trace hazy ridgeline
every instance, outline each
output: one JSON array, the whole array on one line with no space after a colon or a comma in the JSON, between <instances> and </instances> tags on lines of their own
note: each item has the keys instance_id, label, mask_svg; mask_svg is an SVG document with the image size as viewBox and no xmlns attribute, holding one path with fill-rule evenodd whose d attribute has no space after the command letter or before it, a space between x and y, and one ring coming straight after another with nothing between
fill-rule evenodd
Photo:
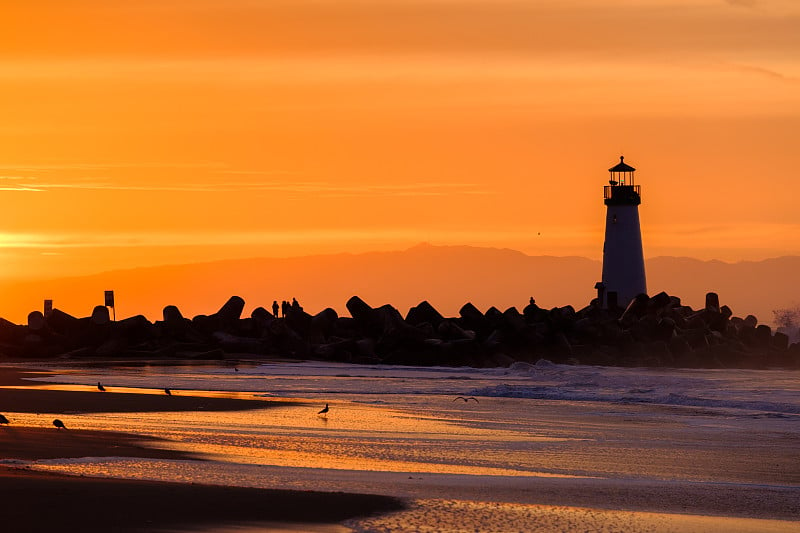
<instances>
[{"instance_id":1,"label":"hazy ridgeline","mask_svg":"<svg viewBox=\"0 0 800 533\"><path fill-rule=\"evenodd\" d=\"M95 305L102 304L103 290L115 290L118 318L142 314L151 320L160 319L164 305L177 305L186 316L214 312L222 302L235 293L246 300L249 309L296 297L312 315L329 306L346 315L345 302L355 293L373 305L390 304L403 312L425 299L445 315L455 315L467 301L484 311L489 308L523 307L532 295L543 309L571 305L578 309L588 304L595 295L593 288L601 273L601 262L580 257L529 256L515 250L476 247L420 245L405 251L326 255L290 258L260 258L121 270L82 277L22 282L0 281L0 292L3 296L0 317L22 324L30 311L42 308L43 299L53 299L56 307L76 316L88 316ZM800 271L800 256L732 263L660 256L647 261L648 292L652 295L662 291L681 297L685 306L702 307L706 292L715 291L737 316L755 315L761 323L773 323L773 310L796 304L800 299L796 286L796 273Z\"/></svg>"}]
</instances>

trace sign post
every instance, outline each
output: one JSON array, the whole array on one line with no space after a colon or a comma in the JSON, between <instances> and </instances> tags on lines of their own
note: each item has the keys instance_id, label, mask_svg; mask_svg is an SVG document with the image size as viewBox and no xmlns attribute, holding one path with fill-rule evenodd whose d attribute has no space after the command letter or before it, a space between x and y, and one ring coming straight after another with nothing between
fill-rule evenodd
<instances>
[{"instance_id":1,"label":"sign post","mask_svg":"<svg viewBox=\"0 0 800 533\"><path fill-rule=\"evenodd\" d=\"M116 321L115 311L114 292L113 290L106 290L104 294L105 300L105 307L111 307L113 315L113 320Z\"/></svg>"}]
</instances>

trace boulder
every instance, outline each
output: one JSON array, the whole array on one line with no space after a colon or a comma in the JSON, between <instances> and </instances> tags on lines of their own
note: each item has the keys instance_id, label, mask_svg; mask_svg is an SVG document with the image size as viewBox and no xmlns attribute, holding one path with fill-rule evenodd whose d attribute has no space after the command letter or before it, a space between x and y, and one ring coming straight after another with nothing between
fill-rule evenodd
<instances>
[{"instance_id":1,"label":"boulder","mask_svg":"<svg viewBox=\"0 0 800 533\"><path fill-rule=\"evenodd\" d=\"M788 349L789 345L789 337L785 334L780 332L776 332L772 339L772 346L777 349L783 351Z\"/></svg>"},{"instance_id":2,"label":"boulder","mask_svg":"<svg viewBox=\"0 0 800 533\"><path fill-rule=\"evenodd\" d=\"M756 344L762 347L766 347L771 344L772 336L771 327L762 324L757 326L755 330L755 338Z\"/></svg>"},{"instance_id":3,"label":"boulder","mask_svg":"<svg viewBox=\"0 0 800 533\"><path fill-rule=\"evenodd\" d=\"M691 347L685 337L680 336L676 336L668 341L668 346L670 353L674 356L681 356L688 353L692 351Z\"/></svg>"},{"instance_id":4,"label":"boulder","mask_svg":"<svg viewBox=\"0 0 800 533\"><path fill-rule=\"evenodd\" d=\"M655 336L658 340L665 341L669 341L673 336L675 332L676 326L675 322L672 318L664 317L658 321L656 328Z\"/></svg>"},{"instance_id":5,"label":"boulder","mask_svg":"<svg viewBox=\"0 0 800 533\"><path fill-rule=\"evenodd\" d=\"M157 325L157 329L166 339L181 340L185 340L186 335L190 328L192 321L184 317L176 306L172 305L167 305L162 311L163 321Z\"/></svg>"},{"instance_id":6,"label":"boulder","mask_svg":"<svg viewBox=\"0 0 800 533\"><path fill-rule=\"evenodd\" d=\"M501 325L503 321L503 314L500 310L493 306L486 311L485 316L486 318L492 326L496 327Z\"/></svg>"},{"instance_id":7,"label":"boulder","mask_svg":"<svg viewBox=\"0 0 800 533\"><path fill-rule=\"evenodd\" d=\"M244 308L245 300L238 296L231 296L228 300L217 312L216 315L223 325L231 325L240 319Z\"/></svg>"},{"instance_id":8,"label":"boulder","mask_svg":"<svg viewBox=\"0 0 800 533\"><path fill-rule=\"evenodd\" d=\"M669 306L672 305L672 301L670 297L667 293L662 291L649 299L647 303L647 313L660 313Z\"/></svg>"},{"instance_id":9,"label":"boulder","mask_svg":"<svg viewBox=\"0 0 800 533\"><path fill-rule=\"evenodd\" d=\"M517 333L522 331L526 328L526 323L523 315L514 307L509 307L503 314L503 318L504 326Z\"/></svg>"},{"instance_id":10,"label":"boulder","mask_svg":"<svg viewBox=\"0 0 800 533\"><path fill-rule=\"evenodd\" d=\"M386 333L407 325L399 311L391 305L387 304L374 310L375 317L380 324L383 333Z\"/></svg>"},{"instance_id":11,"label":"boulder","mask_svg":"<svg viewBox=\"0 0 800 533\"><path fill-rule=\"evenodd\" d=\"M108 307L99 305L94 307L91 317L91 322L95 325L105 325L110 323L110 316Z\"/></svg>"},{"instance_id":12,"label":"boulder","mask_svg":"<svg viewBox=\"0 0 800 533\"><path fill-rule=\"evenodd\" d=\"M437 329L443 339L454 340L472 340L476 337L474 331L465 330L460 327L451 320L444 320L439 325Z\"/></svg>"},{"instance_id":13,"label":"boulder","mask_svg":"<svg viewBox=\"0 0 800 533\"><path fill-rule=\"evenodd\" d=\"M46 319L48 327L52 330L65 335L70 335L75 333L75 329L79 323L79 319L58 309L53 309Z\"/></svg>"},{"instance_id":14,"label":"boulder","mask_svg":"<svg viewBox=\"0 0 800 533\"><path fill-rule=\"evenodd\" d=\"M162 314L164 323L169 324L178 324L183 323L185 319L177 306L173 305L168 305L163 308Z\"/></svg>"},{"instance_id":15,"label":"boulder","mask_svg":"<svg viewBox=\"0 0 800 533\"><path fill-rule=\"evenodd\" d=\"M128 344L123 339L114 337L103 343L94 350L94 355L98 357L118 357L125 354L128 348Z\"/></svg>"},{"instance_id":16,"label":"boulder","mask_svg":"<svg viewBox=\"0 0 800 533\"><path fill-rule=\"evenodd\" d=\"M40 331L45 327L46 323L45 318L43 313L39 311L34 311L28 314L27 322L27 326L30 331Z\"/></svg>"},{"instance_id":17,"label":"boulder","mask_svg":"<svg viewBox=\"0 0 800 533\"><path fill-rule=\"evenodd\" d=\"M148 321L146 317L142 315L136 315L119 321L115 324L117 331L132 343L139 343L144 342L152 338L152 323Z\"/></svg>"},{"instance_id":18,"label":"boulder","mask_svg":"<svg viewBox=\"0 0 800 533\"><path fill-rule=\"evenodd\" d=\"M366 333L373 336L379 335L383 326L374 309L356 295L347 300L346 307L351 316L359 328Z\"/></svg>"},{"instance_id":19,"label":"boulder","mask_svg":"<svg viewBox=\"0 0 800 533\"><path fill-rule=\"evenodd\" d=\"M371 322L373 319L374 310L363 300L357 296L352 296L346 303L346 307L352 318L360 322Z\"/></svg>"},{"instance_id":20,"label":"boulder","mask_svg":"<svg viewBox=\"0 0 800 533\"><path fill-rule=\"evenodd\" d=\"M461 325L465 328L479 332L484 332L490 328L490 323L481 311L480 311L471 303L466 303L460 309L459 313L461 320Z\"/></svg>"},{"instance_id":21,"label":"boulder","mask_svg":"<svg viewBox=\"0 0 800 533\"><path fill-rule=\"evenodd\" d=\"M705 297L705 309L709 311L719 312L720 306L719 297L717 293L713 292L708 292Z\"/></svg>"},{"instance_id":22,"label":"boulder","mask_svg":"<svg viewBox=\"0 0 800 533\"><path fill-rule=\"evenodd\" d=\"M312 317L312 325L314 329L321 332L324 337L329 337L335 334L337 329L337 322L339 317L336 311L331 308L326 308L321 311Z\"/></svg>"},{"instance_id":23,"label":"boulder","mask_svg":"<svg viewBox=\"0 0 800 533\"><path fill-rule=\"evenodd\" d=\"M634 322L643 316L647 310L647 305L649 301L649 297L645 294L640 294L635 297L628 305L619 320L624 324L629 324Z\"/></svg>"},{"instance_id":24,"label":"boulder","mask_svg":"<svg viewBox=\"0 0 800 533\"><path fill-rule=\"evenodd\" d=\"M421 301L418 305L411 308L408 313L405 320L408 323L415 326L424 323L429 323L435 327L437 327L445 318L427 301Z\"/></svg>"},{"instance_id":25,"label":"boulder","mask_svg":"<svg viewBox=\"0 0 800 533\"><path fill-rule=\"evenodd\" d=\"M20 335L28 334L24 327L20 326L0 317L0 341L5 342L10 342Z\"/></svg>"},{"instance_id":26,"label":"boulder","mask_svg":"<svg viewBox=\"0 0 800 533\"><path fill-rule=\"evenodd\" d=\"M205 335L210 335L221 328L219 318L215 315L196 315L191 321L194 328L199 332Z\"/></svg>"}]
</instances>

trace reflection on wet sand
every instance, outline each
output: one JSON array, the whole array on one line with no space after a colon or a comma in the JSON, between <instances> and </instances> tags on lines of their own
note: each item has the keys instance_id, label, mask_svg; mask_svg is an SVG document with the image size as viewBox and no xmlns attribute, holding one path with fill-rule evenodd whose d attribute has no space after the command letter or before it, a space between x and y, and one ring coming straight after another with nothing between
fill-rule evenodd
<instances>
[{"instance_id":1,"label":"reflection on wet sand","mask_svg":"<svg viewBox=\"0 0 800 533\"><path fill-rule=\"evenodd\" d=\"M265 408L236 411L97 412L71 415L70 422L75 428L124 431L166 439L165 448L202 454L206 460L90 459L39 462L35 468L68 473L229 485L378 493L404 497L416 502L408 512L347 523L357 531L460 531L462 525L483 531L584 529L640 531L788 531L786 524L797 526L800 479L796 458L800 420L787 400L794 384L775 392L771 403L745 389L745 381L733 372L729 392L715 401L723 407L634 402L638 396L674 398L658 387L693 387L678 399L706 402L695 390L705 385L703 374L668 373L620 375L620 370L586 369L587 377L575 380L576 369L545 369L547 373L531 387L529 377L480 374L474 369L446 371L455 376L439 377L444 370L426 369L411 379L414 369L398 371L353 368L351 376L316 364L312 369L325 375L305 375L309 368L303 365L275 367L283 376L271 378L267 367L253 369L258 375L215 373L212 368L148 371L147 375L132 371L69 375L68 380L110 383L108 395L143 391L169 402L162 389L148 388L145 384L168 382L176 394L236 400L258 399ZM475 391L514 390L509 383L549 397L570 394L574 400L480 396ZM481 401L452 403L454 397L469 390ZM331 406L327 418L316 415L327 402ZM41 415L19 413L33 425ZM713 373L711 380L727 379L727 374ZM747 379L772 379L751 373ZM203 383L218 391L202 390ZM611 386L595 386L606 379Z\"/></svg>"},{"instance_id":2,"label":"reflection on wet sand","mask_svg":"<svg viewBox=\"0 0 800 533\"><path fill-rule=\"evenodd\" d=\"M260 410L219 412L99 413L73 416L72 425L76 428L106 431L126 431L167 439L154 445L203 455L217 461L245 464L391 472L414 472L482 475L575 477L568 474L542 471L533 464L518 463L516 468L501 467L510 458L487 448L487 443L516 443L519 447L529 442L551 442L565 439L532 435L524 436L511 431L493 430L456 423L445 418L411 414L389 408L340 402L332 415L326 418L315 416L315 403L289 405ZM32 421L34 416L21 414L21 422ZM203 391L203 394L217 395L222 393ZM250 393L238 393L239 398Z\"/></svg>"},{"instance_id":3,"label":"reflection on wet sand","mask_svg":"<svg viewBox=\"0 0 800 533\"><path fill-rule=\"evenodd\" d=\"M763 520L661 513L636 512L559 506L525 505L509 503L477 502L451 500L417 500L410 503L410 509L378 517L348 521L356 530L376 532L405 531L411 528L417 531L471 531L494 532L525 531L560 532L583 531L609 531L679 533L787 533L796 531L797 523L777 520ZM415 529L418 524L436 525L428 529Z\"/></svg>"}]
</instances>

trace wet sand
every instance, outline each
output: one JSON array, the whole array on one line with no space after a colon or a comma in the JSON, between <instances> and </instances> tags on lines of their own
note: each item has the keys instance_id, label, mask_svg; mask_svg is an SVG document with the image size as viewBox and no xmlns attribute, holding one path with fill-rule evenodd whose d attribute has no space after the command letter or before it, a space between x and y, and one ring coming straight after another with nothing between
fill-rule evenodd
<instances>
[{"instance_id":1,"label":"wet sand","mask_svg":"<svg viewBox=\"0 0 800 533\"><path fill-rule=\"evenodd\" d=\"M348 518L401 509L401 500L385 496L304 491L256 489L204 485L67 476L28 470L24 462L42 459L92 457L124 457L166 459L195 458L183 452L158 449L158 439L122 433L81 430L59 430L54 427L18 427L10 416L11 424L0 427L0 499L3 503L3 528L12 531L38 532L65 531L114 531L129 532L173 529L273 522L336 524ZM0 389L0 412L36 413L192 410L219 410L264 408L268 402L241 399L174 397L148 395L12 389ZM24 370L1 368L0 385L20 386L26 384Z\"/></svg>"},{"instance_id":2,"label":"wet sand","mask_svg":"<svg viewBox=\"0 0 800 533\"><path fill-rule=\"evenodd\" d=\"M92 457L127 457L161 459L201 459L193 455L177 451L158 449L160 439L123 433L85 430L59 430L53 426L49 427L18 427L10 425L6 427L0 427L0 461L16 460L31 461L43 459Z\"/></svg>"},{"instance_id":3,"label":"wet sand","mask_svg":"<svg viewBox=\"0 0 800 533\"><path fill-rule=\"evenodd\" d=\"M252 409L262 409L287 403L246 398L207 397L203 396L183 395L177 392L171 396L164 394L141 394L125 392L115 392L112 387L105 393L98 390L77 391L57 390L40 390L32 387L46 385L41 381L33 382L24 380L25 376L41 378L47 375L39 372L0 367L0 387L19 387L17 388L0 388L0 409L28 413L57 413L130 412L204 411L234 411Z\"/></svg>"},{"instance_id":4,"label":"wet sand","mask_svg":"<svg viewBox=\"0 0 800 533\"><path fill-rule=\"evenodd\" d=\"M382 496L260 489L62 476L19 469L0 468L0 498L3 502L3 531L28 532L78 531L89 532L113 531L132 532L185 528L201 528L224 524L248 524L268 522L324 523L335 524L351 517L396 510L402 507L397 499Z\"/></svg>"}]
</instances>

